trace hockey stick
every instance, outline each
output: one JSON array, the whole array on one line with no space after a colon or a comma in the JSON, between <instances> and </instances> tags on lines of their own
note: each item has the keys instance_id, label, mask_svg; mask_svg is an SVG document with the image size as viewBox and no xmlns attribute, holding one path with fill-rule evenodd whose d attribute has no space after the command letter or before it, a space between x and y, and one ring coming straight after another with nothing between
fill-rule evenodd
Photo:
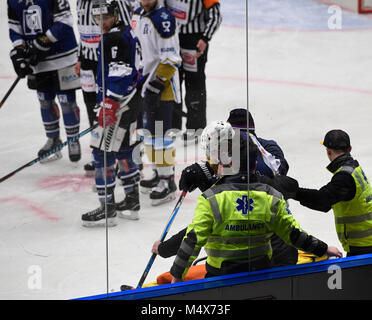
<instances>
[{"instance_id":1,"label":"hockey stick","mask_svg":"<svg viewBox=\"0 0 372 320\"><path fill-rule=\"evenodd\" d=\"M175 218L184 199L186 195L186 191L182 191L181 196L180 196L172 213L170 216L166 226L161 236L160 241L161 242L163 242ZM143 284L154 262L157 255L157 254L153 253L145 269L137 286L137 289L142 287ZM131 287L126 285L122 285L120 288L122 292L129 289L133 289Z\"/></svg>"},{"instance_id":2,"label":"hockey stick","mask_svg":"<svg viewBox=\"0 0 372 320\"><path fill-rule=\"evenodd\" d=\"M1 101L0 104L0 109L2 106L5 102L17 84L21 78L21 77L18 76L4 97Z\"/></svg>"},{"instance_id":3,"label":"hockey stick","mask_svg":"<svg viewBox=\"0 0 372 320\"><path fill-rule=\"evenodd\" d=\"M0 183L1 183L27 167L29 167L33 165L47 157L59 151L64 147L72 142L76 141L81 137L85 135L93 130L98 127L98 123L83 131L77 135L70 139L62 143L42 156L38 157L13 171L0 179Z\"/></svg>"},{"instance_id":4,"label":"hockey stick","mask_svg":"<svg viewBox=\"0 0 372 320\"><path fill-rule=\"evenodd\" d=\"M13 171L0 179L0 183L1 183L14 175L20 171L37 163L49 156L59 151L64 147L74 142L78 141L78 139L97 128L100 125L97 123L92 126L79 133L79 134L69 139L43 155L29 162ZM125 103L123 103L123 107L120 108L118 112L124 112L128 110L126 107L136 92L136 89L134 89L131 94L126 97L125 99L126 99Z\"/></svg>"}]
</instances>

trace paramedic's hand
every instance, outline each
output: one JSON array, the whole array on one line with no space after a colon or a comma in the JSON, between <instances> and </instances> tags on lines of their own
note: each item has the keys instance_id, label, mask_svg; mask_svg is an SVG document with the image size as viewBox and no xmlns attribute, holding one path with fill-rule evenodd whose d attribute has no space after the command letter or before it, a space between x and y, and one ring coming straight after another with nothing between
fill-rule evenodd
<instances>
[{"instance_id":1,"label":"paramedic's hand","mask_svg":"<svg viewBox=\"0 0 372 320\"><path fill-rule=\"evenodd\" d=\"M172 284L175 283L182 282L182 279L176 278L172 276L171 284L172 282Z\"/></svg>"},{"instance_id":2,"label":"paramedic's hand","mask_svg":"<svg viewBox=\"0 0 372 320\"><path fill-rule=\"evenodd\" d=\"M99 113L98 122L101 127L104 127L104 125L109 126L115 124L118 120L116 116L117 111L120 109L120 104L116 101L110 98L105 98L105 102L102 106ZM103 112L105 109L105 124L104 121L104 116Z\"/></svg>"},{"instance_id":3,"label":"paramedic's hand","mask_svg":"<svg viewBox=\"0 0 372 320\"><path fill-rule=\"evenodd\" d=\"M298 181L288 176L276 175L273 180L276 188L276 189L281 192L286 200L289 199L296 199L299 186Z\"/></svg>"},{"instance_id":4,"label":"paramedic's hand","mask_svg":"<svg viewBox=\"0 0 372 320\"><path fill-rule=\"evenodd\" d=\"M152 247L152 253L159 255L158 248L160 244L160 241L158 240L156 241L155 241Z\"/></svg>"},{"instance_id":5,"label":"paramedic's hand","mask_svg":"<svg viewBox=\"0 0 372 320\"><path fill-rule=\"evenodd\" d=\"M338 250L338 248L333 246L329 246L327 250L326 254L330 257L342 258L343 256L342 252Z\"/></svg>"}]
</instances>

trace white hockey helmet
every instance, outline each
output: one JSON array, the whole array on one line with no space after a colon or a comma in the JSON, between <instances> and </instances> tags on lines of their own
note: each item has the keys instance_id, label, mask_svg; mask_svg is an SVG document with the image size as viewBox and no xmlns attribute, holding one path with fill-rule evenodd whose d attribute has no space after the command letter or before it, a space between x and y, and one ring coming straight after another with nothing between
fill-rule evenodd
<instances>
[{"instance_id":1,"label":"white hockey helmet","mask_svg":"<svg viewBox=\"0 0 372 320\"><path fill-rule=\"evenodd\" d=\"M206 126L201 135L200 139L200 143L201 149L205 151L206 156L210 159L211 162L215 164L220 163L227 164L231 156L231 148L232 140L235 134L235 133L230 123L222 120L213 121L213 122Z\"/></svg>"}]
</instances>

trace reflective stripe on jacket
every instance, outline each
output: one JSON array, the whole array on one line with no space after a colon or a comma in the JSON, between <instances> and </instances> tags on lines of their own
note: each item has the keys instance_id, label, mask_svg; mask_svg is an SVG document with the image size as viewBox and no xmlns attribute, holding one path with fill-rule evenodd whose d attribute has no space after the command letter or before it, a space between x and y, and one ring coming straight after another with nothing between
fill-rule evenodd
<instances>
[{"instance_id":1,"label":"reflective stripe on jacket","mask_svg":"<svg viewBox=\"0 0 372 320\"><path fill-rule=\"evenodd\" d=\"M342 201L337 203L332 206L334 212L336 229L338 237L346 253L350 251L349 247L352 246L361 247L368 246L372 246L372 190L368 180L361 167L343 166L338 169L335 173L343 171L351 174L355 182L356 188L356 192L354 198L349 201Z\"/></svg>"}]
</instances>

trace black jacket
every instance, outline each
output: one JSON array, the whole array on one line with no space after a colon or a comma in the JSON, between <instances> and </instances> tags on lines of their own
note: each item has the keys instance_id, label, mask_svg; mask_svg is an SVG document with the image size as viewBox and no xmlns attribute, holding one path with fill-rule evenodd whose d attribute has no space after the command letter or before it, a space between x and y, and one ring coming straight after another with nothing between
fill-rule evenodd
<instances>
[{"instance_id":1,"label":"black jacket","mask_svg":"<svg viewBox=\"0 0 372 320\"><path fill-rule=\"evenodd\" d=\"M330 210L333 205L341 201L349 201L354 198L356 191L356 186L353 177L347 172L342 171L333 175L331 181L327 184L319 189L311 189L299 188L295 198L302 205L315 210L326 212ZM328 170L333 173L337 171L342 166L348 165L349 166L355 167L359 166L358 162L352 158L351 154L346 153L333 160L327 167Z\"/></svg>"}]
</instances>

